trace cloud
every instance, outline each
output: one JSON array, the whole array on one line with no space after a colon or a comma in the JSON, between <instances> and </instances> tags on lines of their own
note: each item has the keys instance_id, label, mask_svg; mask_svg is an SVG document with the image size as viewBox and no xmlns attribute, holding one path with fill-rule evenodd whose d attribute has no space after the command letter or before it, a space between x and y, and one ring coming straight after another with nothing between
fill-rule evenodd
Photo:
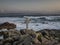
<instances>
[{"instance_id":1,"label":"cloud","mask_svg":"<svg viewBox=\"0 0 60 45\"><path fill-rule=\"evenodd\" d=\"M15 10L13 11L18 10L16 11L20 10L24 10L37 11L43 11L41 12L48 11L46 12L50 11L48 12L56 11L60 10L60 0L0 0L0 11L1 9L6 10Z\"/></svg>"}]
</instances>

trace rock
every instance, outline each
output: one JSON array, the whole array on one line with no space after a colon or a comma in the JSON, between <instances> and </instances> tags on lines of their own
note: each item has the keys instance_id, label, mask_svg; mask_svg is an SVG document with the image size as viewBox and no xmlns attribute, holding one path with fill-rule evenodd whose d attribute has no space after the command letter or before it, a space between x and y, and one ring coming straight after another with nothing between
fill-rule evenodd
<instances>
[{"instance_id":1,"label":"rock","mask_svg":"<svg viewBox=\"0 0 60 45\"><path fill-rule=\"evenodd\" d=\"M15 45L32 45L31 42L32 44L31 40L32 42L32 37L29 35L22 35L19 39L18 37L19 41L16 41L12 44Z\"/></svg>"},{"instance_id":2,"label":"rock","mask_svg":"<svg viewBox=\"0 0 60 45\"><path fill-rule=\"evenodd\" d=\"M9 29L7 30L12 29L16 28L16 25L12 23L6 22L2 24L0 24L0 29Z\"/></svg>"},{"instance_id":3,"label":"rock","mask_svg":"<svg viewBox=\"0 0 60 45\"><path fill-rule=\"evenodd\" d=\"M4 42L0 41L0 45L3 45L3 43Z\"/></svg>"},{"instance_id":4,"label":"rock","mask_svg":"<svg viewBox=\"0 0 60 45\"><path fill-rule=\"evenodd\" d=\"M27 29L21 29L20 32L26 34L27 34L35 33L36 32L31 29L25 30Z\"/></svg>"},{"instance_id":5,"label":"rock","mask_svg":"<svg viewBox=\"0 0 60 45\"><path fill-rule=\"evenodd\" d=\"M22 35L25 35L26 33L24 29L21 29L20 32Z\"/></svg>"},{"instance_id":6,"label":"rock","mask_svg":"<svg viewBox=\"0 0 60 45\"><path fill-rule=\"evenodd\" d=\"M4 35L4 33L6 37L4 37L6 38L0 41L0 45L4 45L2 44L7 45L60 45L60 41L59 43L58 40L53 38L53 37L55 34L58 35L58 36L57 38L60 39L58 37L59 37L60 33L59 31L50 30L46 29L45 30L41 30L38 32L34 31L30 29L30 30L23 29L19 31L17 30L10 29L10 30L3 32L0 33ZM57 33L55 33L55 32L56 32ZM59 32L59 33L58 34L58 32ZM52 36L51 37L51 35L52 35ZM44 38L44 36L45 36L45 37ZM49 38L49 36L50 36L50 37ZM51 38L51 39L50 40L50 38ZM49 40L48 41L48 39L49 39Z\"/></svg>"}]
</instances>

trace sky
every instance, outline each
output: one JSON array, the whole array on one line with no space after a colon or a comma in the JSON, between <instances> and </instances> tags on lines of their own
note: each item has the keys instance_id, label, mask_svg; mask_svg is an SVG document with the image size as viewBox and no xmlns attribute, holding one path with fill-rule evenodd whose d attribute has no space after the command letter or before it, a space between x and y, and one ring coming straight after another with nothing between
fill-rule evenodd
<instances>
[{"instance_id":1,"label":"sky","mask_svg":"<svg viewBox=\"0 0 60 45\"><path fill-rule=\"evenodd\" d=\"M59 12L60 10L60 0L0 0L0 12L6 12L15 11L13 12L18 11L16 12L23 11L30 11L43 12L51 12L49 13L55 12Z\"/></svg>"}]
</instances>

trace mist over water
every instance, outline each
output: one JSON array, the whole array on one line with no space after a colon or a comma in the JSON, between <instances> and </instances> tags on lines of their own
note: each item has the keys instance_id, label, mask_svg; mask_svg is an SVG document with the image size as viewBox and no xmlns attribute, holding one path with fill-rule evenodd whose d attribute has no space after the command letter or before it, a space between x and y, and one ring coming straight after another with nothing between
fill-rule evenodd
<instances>
[{"instance_id":1,"label":"mist over water","mask_svg":"<svg viewBox=\"0 0 60 45\"><path fill-rule=\"evenodd\" d=\"M60 29L60 16L41 16L37 17L39 16L36 17L32 16L28 16L29 20L30 18L31 20L29 24L29 29L32 29L38 31L36 30L47 29ZM21 29L25 29L26 28L25 19L26 21L25 17L26 16L22 17L0 17L0 23L8 22L16 24L17 27L15 28L19 30Z\"/></svg>"}]
</instances>

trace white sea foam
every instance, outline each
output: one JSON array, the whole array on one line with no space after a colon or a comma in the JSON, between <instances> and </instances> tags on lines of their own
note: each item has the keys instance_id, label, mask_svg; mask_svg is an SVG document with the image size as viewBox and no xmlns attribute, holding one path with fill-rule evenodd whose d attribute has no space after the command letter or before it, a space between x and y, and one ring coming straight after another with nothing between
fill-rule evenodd
<instances>
[{"instance_id":1,"label":"white sea foam","mask_svg":"<svg viewBox=\"0 0 60 45\"><path fill-rule=\"evenodd\" d=\"M40 17L29 17L29 18L33 18L37 20L37 22L34 20L33 21L35 21L35 23L29 23L29 29L33 29L33 30L41 30L41 29L60 29L60 21L52 21L50 22L50 21L45 21L38 18L43 18L44 17L45 19L52 20L57 18L60 17L60 16L40 16ZM19 18L19 17L0 17L0 23L4 23L4 22L10 22L10 23L13 23L16 24L17 27L16 29L20 30L20 29L25 29L26 28L26 24L24 22L25 21L25 18L24 17L23 18ZM43 24L42 21L44 22ZM40 22L41 22L41 23Z\"/></svg>"}]
</instances>

